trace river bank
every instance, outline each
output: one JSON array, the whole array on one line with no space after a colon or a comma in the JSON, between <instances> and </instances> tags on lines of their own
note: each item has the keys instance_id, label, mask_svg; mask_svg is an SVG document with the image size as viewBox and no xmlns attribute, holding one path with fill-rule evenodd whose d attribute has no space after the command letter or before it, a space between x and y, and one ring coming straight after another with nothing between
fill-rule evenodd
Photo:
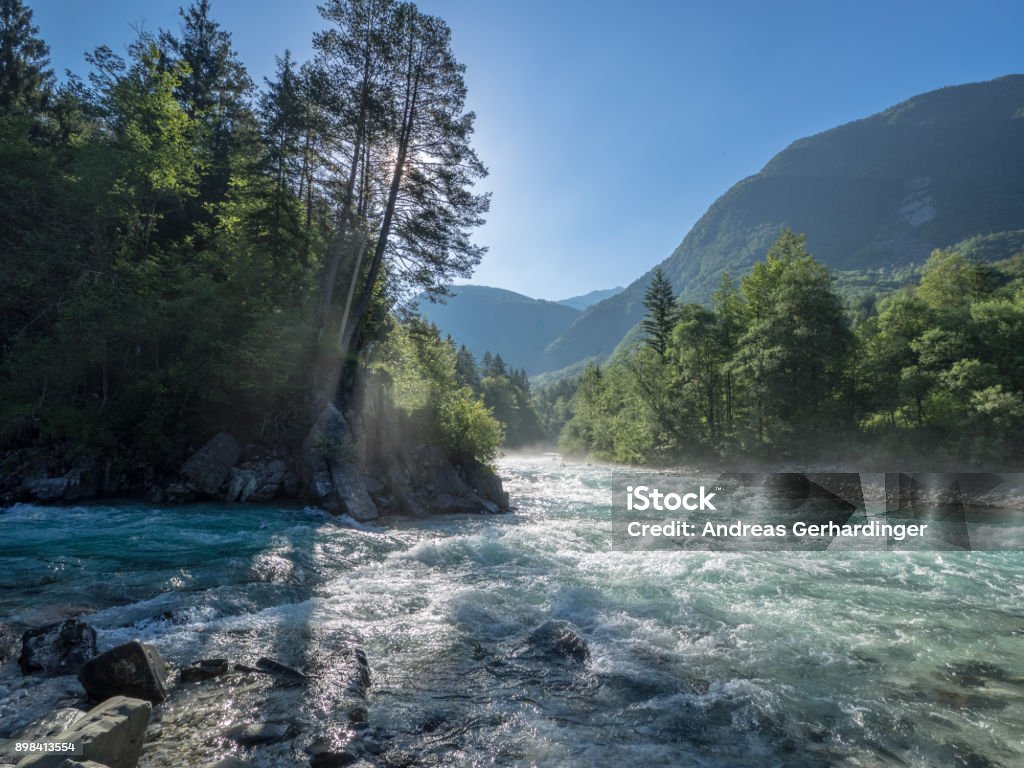
<instances>
[{"instance_id":1,"label":"river bank","mask_svg":"<svg viewBox=\"0 0 1024 768\"><path fill-rule=\"evenodd\" d=\"M275 443L245 442L224 431L214 434L178 463L157 465L108 451L86 451L79 445L38 442L0 455L0 506L21 502L41 504L69 504L106 499L134 499L156 504L183 504L201 502L253 503L280 500L300 501L365 523L380 516L508 512L510 500L494 470L470 452L445 449L422 420L395 406L390 389L380 375L365 372L347 409L330 403L321 408L304 436Z\"/></svg>"}]
</instances>

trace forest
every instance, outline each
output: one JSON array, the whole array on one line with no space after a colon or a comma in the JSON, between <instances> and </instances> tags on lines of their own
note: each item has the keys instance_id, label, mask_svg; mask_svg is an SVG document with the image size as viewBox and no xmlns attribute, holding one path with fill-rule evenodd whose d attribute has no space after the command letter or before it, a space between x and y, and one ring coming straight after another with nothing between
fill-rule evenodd
<instances>
[{"instance_id":1,"label":"forest","mask_svg":"<svg viewBox=\"0 0 1024 768\"><path fill-rule=\"evenodd\" d=\"M747 458L808 461L904 462L925 459L946 464L1018 466L1024 443L1024 255L988 264L958 249L936 250L921 270L917 282L884 295L861 292L853 302L836 290L834 275L808 252L804 237L786 229L771 246L765 259L737 282L725 273L709 305L679 303L665 274L657 270L646 292L642 344L604 366L589 365L580 379L560 439L560 450L626 463L667 464L671 462Z\"/></svg>"},{"instance_id":2,"label":"forest","mask_svg":"<svg viewBox=\"0 0 1024 768\"><path fill-rule=\"evenodd\" d=\"M112 457L126 466L167 468L219 430L283 450L300 440L325 402L344 404L359 370L381 369L395 384L395 398L449 453L491 458L504 432L482 400L488 378L459 380L455 348L432 329L395 314L400 300L414 294L442 296L455 278L469 276L485 251L470 238L488 210L489 198L473 187L487 172L471 145L475 115L465 107L464 68L454 56L447 24L395 0L329 0L322 5L323 29L313 35L314 56L304 63L282 51L274 77L256 85L206 0L182 8L180 30L141 33L124 56L102 46L87 56L88 76L57 79L49 66L49 50L23 0L0 0L0 242L4 278L0 283L0 448L69 460L84 452Z\"/></svg>"},{"instance_id":3,"label":"forest","mask_svg":"<svg viewBox=\"0 0 1024 768\"><path fill-rule=\"evenodd\" d=\"M1021 257L985 260L955 248L936 251L923 268L880 291L843 292L845 273L833 274L809 253L803 236L785 230L754 269L737 281L726 274L708 304L680 303L664 273L657 272L645 295L642 342L581 374L531 392L526 375L490 352L479 361L406 308L411 296L444 297L455 279L469 277L485 251L471 240L490 204L474 187L488 172L471 145L475 115L467 110L464 76L444 21L395 0L330 0L321 7L324 29L313 34L314 57L302 63L283 51L272 79L254 84L206 0L182 8L179 32L140 33L124 57L103 46L87 56L88 77L54 77L47 48L23 0L0 0L0 242L4 277L0 289L0 449L71 459L99 453L131 467L168 468L219 430L283 450L298 443L326 402L345 406L360 371L381 370L396 404L447 454L491 461L499 450L557 442L562 451L632 464L743 457L812 458L929 456L972 464L1013 464L1024 449L1024 282Z\"/></svg>"}]
</instances>

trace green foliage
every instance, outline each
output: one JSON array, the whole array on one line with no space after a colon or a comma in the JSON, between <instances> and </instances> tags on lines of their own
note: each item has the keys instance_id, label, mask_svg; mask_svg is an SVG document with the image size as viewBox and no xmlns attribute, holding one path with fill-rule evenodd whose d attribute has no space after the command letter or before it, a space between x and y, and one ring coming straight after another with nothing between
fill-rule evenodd
<instances>
[{"instance_id":1,"label":"green foliage","mask_svg":"<svg viewBox=\"0 0 1024 768\"><path fill-rule=\"evenodd\" d=\"M459 355L450 339L441 340L436 327L418 318L412 318L403 323L394 322L381 345L375 352L370 364L386 371L392 383L392 392L396 405L408 414L423 438L441 445L452 460L459 461L472 457L487 462L493 460L504 437L503 426L478 393L459 379L467 373L459 368Z\"/></svg>"},{"instance_id":2,"label":"green foliage","mask_svg":"<svg viewBox=\"0 0 1024 768\"><path fill-rule=\"evenodd\" d=\"M1011 273L980 266L960 251L936 251L921 271L920 282L881 300L869 315L861 316L854 333L828 270L807 253L803 237L786 230L738 287L725 275L709 309L696 303L682 306L664 357L644 346L604 368L589 367L578 384L560 440L561 449L622 462L659 463L712 456L763 455L811 458L850 458L845 446L870 446L881 455L938 454L940 458L977 463L1010 462L1020 457L1024 442L1024 280Z\"/></svg>"},{"instance_id":3,"label":"green foliage","mask_svg":"<svg viewBox=\"0 0 1024 768\"><path fill-rule=\"evenodd\" d=\"M671 284L662 269L657 268L645 293L643 304L647 313L640 327L646 335L645 343L664 359L669 343L671 334L679 314L674 292Z\"/></svg>"},{"instance_id":4,"label":"green foliage","mask_svg":"<svg viewBox=\"0 0 1024 768\"><path fill-rule=\"evenodd\" d=\"M729 365L746 394L746 407L752 412L757 443L802 443L834 427L837 415L829 409L840 385L850 340L841 300L832 288L831 276L826 268L807 253L805 239L786 229L771 247L765 261L758 263L740 284L750 320L737 343L739 349Z\"/></svg>"},{"instance_id":5,"label":"green foliage","mask_svg":"<svg viewBox=\"0 0 1024 768\"><path fill-rule=\"evenodd\" d=\"M1024 385L1024 347L1024 302L1012 276L974 262L960 250L935 252L926 264L919 285L883 303L878 318L858 329L858 344L862 353L857 390L863 428L891 448L938 446L945 454L975 463L1008 461L1017 456L1024 445L1020 436L1024 426L1019 405ZM1002 282L1008 290L994 292L991 285Z\"/></svg>"},{"instance_id":6,"label":"green foliage","mask_svg":"<svg viewBox=\"0 0 1024 768\"><path fill-rule=\"evenodd\" d=\"M572 416L572 401L580 382L580 377L567 377L541 386L535 386L533 390L533 405L538 415L545 438L552 444L556 443L565 426Z\"/></svg>"},{"instance_id":7,"label":"green foliage","mask_svg":"<svg viewBox=\"0 0 1024 768\"><path fill-rule=\"evenodd\" d=\"M472 394L467 387L446 393L437 406L438 427L441 437L441 444L449 455L456 458L473 457L486 463L491 461L496 457L498 448L502 441L503 433L501 425L494 417L490 409Z\"/></svg>"},{"instance_id":8,"label":"green foliage","mask_svg":"<svg viewBox=\"0 0 1024 768\"><path fill-rule=\"evenodd\" d=\"M181 10L181 31L141 34L124 59L103 46L86 57L92 68L87 83L74 79L55 89L47 61L48 52L21 0L0 0L0 248L5 262L0 301L0 449L46 442L105 454L137 467L168 468L213 433L226 428L243 440L293 447L305 432L321 394L343 401L349 391L337 369L364 361L356 353L344 359L339 322L347 312L360 341L353 351L371 350L393 328L392 302L409 282L428 289L454 275L467 275L482 253L468 238L488 202L468 188L486 172L468 144L474 117L464 109L465 89L444 22L389 0L336 0L324 14L385 8L388 27L372 34L374 89L362 121L350 98L361 77L318 47L318 60L299 67L287 53L259 98L224 29L211 17L209 0L197 0ZM460 456L492 457L503 435L478 394L455 379L455 352L422 329L399 330L392 346L401 351L397 388L408 409L423 414L430 437ZM358 58L366 29L341 26L330 38ZM424 102L402 108L401 76L414 73ZM354 255L370 249L380 261L355 263ZM341 211L355 217L347 236L339 222ZM396 199L387 200L392 181L399 186ZM343 304L354 293L358 311ZM332 323L321 323L325 303Z\"/></svg>"}]
</instances>

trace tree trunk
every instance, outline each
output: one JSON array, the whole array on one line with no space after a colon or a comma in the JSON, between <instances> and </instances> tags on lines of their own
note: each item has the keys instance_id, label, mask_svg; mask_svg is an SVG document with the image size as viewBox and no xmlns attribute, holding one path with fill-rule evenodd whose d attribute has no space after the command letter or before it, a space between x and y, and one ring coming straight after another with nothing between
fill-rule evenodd
<instances>
[{"instance_id":1,"label":"tree trunk","mask_svg":"<svg viewBox=\"0 0 1024 768\"><path fill-rule=\"evenodd\" d=\"M399 136L399 145L383 219L368 272L351 317L347 319L346 331L342 337L339 352L343 358L351 351L358 348L357 341L361 335L376 283L379 276L392 225L405 168L405 164L416 118L420 73L417 65L414 70L413 52L411 50L407 71L407 85L402 127Z\"/></svg>"}]
</instances>

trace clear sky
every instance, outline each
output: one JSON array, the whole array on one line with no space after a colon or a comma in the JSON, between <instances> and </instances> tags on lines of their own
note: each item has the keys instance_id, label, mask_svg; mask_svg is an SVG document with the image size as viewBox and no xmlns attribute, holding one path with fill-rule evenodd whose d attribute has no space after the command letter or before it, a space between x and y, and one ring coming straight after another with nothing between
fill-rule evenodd
<instances>
[{"instance_id":1,"label":"clear sky","mask_svg":"<svg viewBox=\"0 0 1024 768\"><path fill-rule=\"evenodd\" d=\"M915 94L939 87L1024 72L1024 3L1019 0L829 0L610 2L593 0L419 0L421 9L442 16L452 28L455 53L467 66L470 106L478 113L476 147L492 173L483 186L493 192L492 212L476 239L490 249L473 280L550 300L627 283L668 256L710 204L739 179L757 172L776 152L793 140L878 111ZM103 43L122 53L137 27L179 29L178 0L29 0L57 70L85 71L83 53ZM232 35L236 48L257 83L274 71L274 56L290 48L301 61L309 57L311 33L322 26L313 0L212 0L214 15Z\"/></svg>"}]
</instances>

